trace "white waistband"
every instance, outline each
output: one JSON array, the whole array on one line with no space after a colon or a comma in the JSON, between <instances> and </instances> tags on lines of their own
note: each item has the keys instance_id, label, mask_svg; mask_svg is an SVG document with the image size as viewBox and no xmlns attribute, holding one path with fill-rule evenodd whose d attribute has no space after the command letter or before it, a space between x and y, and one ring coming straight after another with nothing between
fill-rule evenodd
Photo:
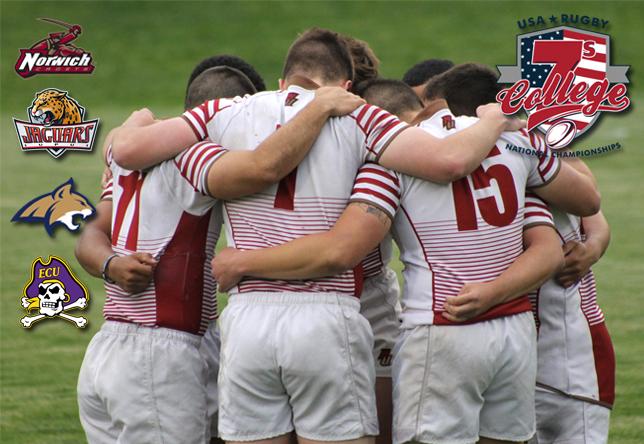
<instances>
[{"instance_id":1,"label":"white waistband","mask_svg":"<svg viewBox=\"0 0 644 444\"><path fill-rule=\"evenodd\" d=\"M166 338L172 340L177 340L189 343L199 347L201 341L201 336L196 335L178 330L161 327L152 327L144 326L134 323L123 322L108 320L107 319L101 328L101 333L127 335L131 335L152 336Z\"/></svg>"},{"instance_id":2,"label":"white waistband","mask_svg":"<svg viewBox=\"0 0 644 444\"><path fill-rule=\"evenodd\" d=\"M353 296L339 293L317 292L319 293L305 292L250 292L236 294L229 296L228 305L245 304L264 304L283 305L306 304L327 304L340 305L354 307L358 310L360 309L359 299Z\"/></svg>"}]
</instances>

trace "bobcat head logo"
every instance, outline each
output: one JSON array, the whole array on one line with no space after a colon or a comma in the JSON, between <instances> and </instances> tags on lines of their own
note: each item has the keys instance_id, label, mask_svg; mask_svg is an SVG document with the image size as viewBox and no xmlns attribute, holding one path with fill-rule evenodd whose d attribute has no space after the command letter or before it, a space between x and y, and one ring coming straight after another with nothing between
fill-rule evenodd
<instances>
[{"instance_id":1,"label":"bobcat head logo","mask_svg":"<svg viewBox=\"0 0 644 444\"><path fill-rule=\"evenodd\" d=\"M59 225L63 225L70 231L77 231L81 226L75 223L74 218L78 216L85 219L91 216L95 213L95 208L86 197L74 190L74 182L71 177L69 180L55 188L52 192L36 197L23 206L13 217L11 222L43 223L48 234L52 237L55 226Z\"/></svg>"}]
</instances>

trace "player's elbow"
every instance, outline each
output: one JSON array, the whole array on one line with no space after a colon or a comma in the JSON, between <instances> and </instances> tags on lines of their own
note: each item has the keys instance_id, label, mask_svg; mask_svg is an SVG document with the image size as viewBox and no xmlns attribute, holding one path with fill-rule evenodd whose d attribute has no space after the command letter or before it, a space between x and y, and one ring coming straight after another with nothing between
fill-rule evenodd
<instances>
[{"instance_id":1,"label":"player's elbow","mask_svg":"<svg viewBox=\"0 0 644 444\"><path fill-rule=\"evenodd\" d=\"M468 164L466 160L460 157L456 157L451 153L443 159L440 174L436 181L444 184L453 182L467 176L470 172L468 169Z\"/></svg>"},{"instance_id":2,"label":"player's elbow","mask_svg":"<svg viewBox=\"0 0 644 444\"><path fill-rule=\"evenodd\" d=\"M351 250L348 242L329 242L329 246L323 255L324 265L325 271L330 275L334 275L342 273L355 267L359 263L360 258L356 256L355 252Z\"/></svg>"},{"instance_id":3,"label":"player's elbow","mask_svg":"<svg viewBox=\"0 0 644 444\"><path fill-rule=\"evenodd\" d=\"M601 203L601 197L599 191L595 188L593 188L584 193L583 198L579 200L579 205L577 211L577 215L583 217L591 216L599 212Z\"/></svg>"},{"instance_id":4,"label":"player's elbow","mask_svg":"<svg viewBox=\"0 0 644 444\"><path fill-rule=\"evenodd\" d=\"M142 168L137 162L137 153L138 149L135 138L128 132L121 128L115 132L112 142L112 147L111 149L113 161L118 165L129 170L136 170Z\"/></svg>"}]
</instances>

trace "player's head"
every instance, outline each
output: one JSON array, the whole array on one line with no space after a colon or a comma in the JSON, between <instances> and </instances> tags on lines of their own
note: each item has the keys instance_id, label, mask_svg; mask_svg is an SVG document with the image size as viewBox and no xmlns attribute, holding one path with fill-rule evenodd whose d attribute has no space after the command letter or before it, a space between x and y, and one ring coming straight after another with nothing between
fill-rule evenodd
<instances>
[{"instance_id":1,"label":"player's head","mask_svg":"<svg viewBox=\"0 0 644 444\"><path fill-rule=\"evenodd\" d=\"M354 78L352 86L352 92L356 92L363 83L377 78L379 75L379 69L380 61L375 54L367 42L347 35L343 35L353 61L354 69Z\"/></svg>"},{"instance_id":2,"label":"player's head","mask_svg":"<svg viewBox=\"0 0 644 444\"><path fill-rule=\"evenodd\" d=\"M196 77L207 69L222 66L226 66L237 69L246 75L253 84L257 92L265 91L266 87L264 81L261 76L252 65L239 57L231 55L223 54L209 57L201 61L193 70L189 78L188 84L189 86Z\"/></svg>"},{"instance_id":3,"label":"player's head","mask_svg":"<svg viewBox=\"0 0 644 444\"><path fill-rule=\"evenodd\" d=\"M306 31L295 40L289 49L286 57L280 86L282 89L298 78L304 78L323 86L342 86L349 89L354 77L354 69L352 59L346 43L340 34L329 30L318 28L313 28Z\"/></svg>"},{"instance_id":4,"label":"player's head","mask_svg":"<svg viewBox=\"0 0 644 444\"><path fill-rule=\"evenodd\" d=\"M397 116L402 120L408 122L412 122L416 116L423 108L423 104L412 88L400 80L386 79L375 79L366 83L358 92L368 103L375 105Z\"/></svg>"},{"instance_id":5,"label":"player's head","mask_svg":"<svg viewBox=\"0 0 644 444\"><path fill-rule=\"evenodd\" d=\"M185 102L186 109L192 108L208 100L219 98L227 98L249 94L253 94L257 92L256 88L247 76L236 68L225 66L216 66L218 67L209 68L198 75L188 86Z\"/></svg>"},{"instance_id":6,"label":"player's head","mask_svg":"<svg viewBox=\"0 0 644 444\"><path fill-rule=\"evenodd\" d=\"M476 108L481 105L495 102L497 94L501 88L497 81L499 77L497 72L485 65L474 63L466 63L454 67L442 74L432 79L428 84L426 88L425 100L429 101L442 98L446 100L452 113L457 116L459 115L476 116Z\"/></svg>"},{"instance_id":7,"label":"player's head","mask_svg":"<svg viewBox=\"0 0 644 444\"><path fill-rule=\"evenodd\" d=\"M411 67L403 76L403 81L411 87L422 100L425 86L431 78L444 72L453 67L454 63L450 60L436 59L429 59L420 62Z\"/></svg>"}]
</instances>

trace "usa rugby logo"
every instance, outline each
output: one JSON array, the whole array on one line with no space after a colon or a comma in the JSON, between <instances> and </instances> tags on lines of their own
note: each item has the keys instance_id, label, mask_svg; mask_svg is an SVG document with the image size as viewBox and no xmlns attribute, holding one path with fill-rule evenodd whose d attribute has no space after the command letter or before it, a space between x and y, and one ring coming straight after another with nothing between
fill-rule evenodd
<instances>
[{"instance_id":1,"label":"usa rugby logo","mask_svg":"<svg viewBox=\"0 0 644 444\"><path fill-rule=\"evenodd\" d=\"M92 151L97 129L99 124L99 119L84 122L85 109L65 91L51 88L36 93L35 98L27 111L29 122L13 118L22 151L35 151L46 150L56 159L69 150L80 151Z\"/></svg>"},{"instance_id":2,"label":"usa rugby logo","mask_svg":"<svg viewBox=\"0 0 644 444\"><path fill-rule=\"evenodd\" d=\"M42 18L39 20L63 27L65 31L51 33L45 38L40 40L27 49L20 49L20 55L15 65L15 70L21 77L26 78L38 74L91 74L95 68L92 62L92 54L70 43L81 34L82 28L76 24L72 25L57 19Z\"/></svg>"},{"instance_id":3,"label":"usa rugby logo","mask_svg":"<svg viewBox=\"0 0 644 444\"><path fill-rule=\"evenodd\" d=\"M594 125L602 112L621 112L630 106L626 85L629 81L626 76L629 66L610 66L610 39L608 35L563 26L517 36L517 66L498 66L501 76L498 83L514 83L496 96L504 113L510 115L523 110L528 114L527 125L528 131L536 129L545 134L546 143L553 149L564 148Z\"/></svg>"}]
</instances>

